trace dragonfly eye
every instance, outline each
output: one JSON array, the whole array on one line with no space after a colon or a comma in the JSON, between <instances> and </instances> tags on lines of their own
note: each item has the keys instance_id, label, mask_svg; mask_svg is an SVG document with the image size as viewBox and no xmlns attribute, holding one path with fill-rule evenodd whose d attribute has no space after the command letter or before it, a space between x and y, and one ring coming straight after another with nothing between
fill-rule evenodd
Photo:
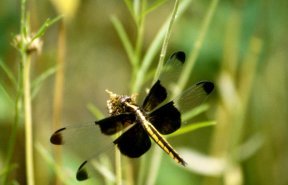
<instances>
[{"instance_id":1,"label":"dragonfly eye","mask_svg":"<svg viewBox=\"0 0 288 185\"><path fill-rule=\"evenodd\" d=\"M132 102L132 98L129 96L123 96L122 98L121 96L120 102L123 103L128 102L128 103Z\"/></svg>"}]
</instances>

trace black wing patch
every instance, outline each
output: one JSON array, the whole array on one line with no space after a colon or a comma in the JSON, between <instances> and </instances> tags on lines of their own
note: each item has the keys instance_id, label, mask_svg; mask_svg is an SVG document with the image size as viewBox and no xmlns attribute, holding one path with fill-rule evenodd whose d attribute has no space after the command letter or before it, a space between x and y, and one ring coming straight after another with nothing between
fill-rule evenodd
<instances>
[{"instance_id":1,"label":"black wing patch","mask_svg":"<svg viewBox=\"0 0 288 185\"><path fill-rule=\"evenodd\" d=\"M174 59L174 58L181 62L182 63L184 63L186 58L186 56L184 52L183 51L179 51L174 53L170 56L170 59Z\"/></svg>"},{"instance_id":2,"label":"black wing patch","mask_svg":"<svg viewBox=\"0 0 288 185\"><path fill-rule=\"evenodd\" d=\"M64 128L62 128L54 132L50 138L50 141L51 143L56 145L60 145L64 144L62 133L62 132L66 130L65 126Z\"/></svg>"},{"instance_id":3,"label":"black wing patch","mask_svg":"<svg viewBox=\"0 0 288 185\"><path fill-rule=\"evenodd\" d=\"M174 132L181 127L181 117L180 110L184 112L192 109L200 105L213 90L215 85L211 82L207 81L203 81L193 85L192 87L188 89L176 99L158 108L148 115L148 119L158 131L162 134L169 134Z\"/></svg>"},{"instance_id":4,"label":"black wing patch","mask_svg":"<svg viewBox=\"0 0 288 185\"><path fill-rule=\"evenodd\" d=\"M136 118L135 114L129 113L124 113L119 115L108 117L94 123L97 125L99 125L100 128L102 133L107 135L111 135L116 133L122 130L128 126L134 123Z\"/></svg>"},{"instance_id":5,"label":"black wing patch","mask_svg":"<svg viewBox=\"0 0 288 185\"><path fill-rule=\"evenodd\" d=\"M149 113L148 119L158 131L162 134L169 134L175 131L180 128L181 124L181 115L180 113L174 105L173 101L170 102L162 106L154 111L150 114Z\"/></svg>"},{"instance_id":6,"label":"black wing patch","mask_svg":"<svg viewBox=\"0 0 288 185\"><path fill-rule=\"evenodd\" d=\"M179 77L179 73L181 72L186 57L184 52L180 51L179 51L172 54L164 65L160 75L159 80L156 81L150 90L143 103L142 107L145 112L147 112L151 111L156 108L159 104L163 103L166 98L170 95L170 88L166 89L171 82L175 82L175 80Z\"/></svg>"},{"instance_id":7,"label":"black wing patch","mask_svg":"<svg viewBox=\"0 0 288 185\"><path fill-rule=\"evenodd\" d=\"M144 111L148 112L152 110L165 100L167 97L167 93L165 88L161 85L159 79L152 87L149 92L144 101L142 106Z\"/></svg>"},{"instance_id":8,"label":"black wing patch","mask_svg":"<svg viewBox=\"0 0 288 185\"><path fill-rule=\"evenodd\" d=\"M151 146L151 142L149 137L148 135L143 128L141 124L142 123L136 123L135 126L134 126L125 132L114 141L114 145L115 143L118 147L121 153L131 158L135 158L139 157L147 151L148 151Z\"/></svg>"},{"instance_id":9,"label":"black wing patch","mask_svg":"<svg viewBox=\"0 0 288 185\"><path fill-rule=\"evenodd\" d=\"M87 180L89 177L87 169L85 168L88 161L87 160L83 162L79 167L76 174L76 179L79 181Z\"/></svg>"},{"instance_id":10,"label":"black wing patch","mask_svg":"<svg viewBox=\"0 0 288 185\"><path fill-rule=\"evenodd\" d=\"M195 85L200 86L202 86L203 89L207 95L208 95L212 92L214 88L214 84L211 82L206 81L202 81L200 82L199 82Z\"/></svg>"}]
</instances>

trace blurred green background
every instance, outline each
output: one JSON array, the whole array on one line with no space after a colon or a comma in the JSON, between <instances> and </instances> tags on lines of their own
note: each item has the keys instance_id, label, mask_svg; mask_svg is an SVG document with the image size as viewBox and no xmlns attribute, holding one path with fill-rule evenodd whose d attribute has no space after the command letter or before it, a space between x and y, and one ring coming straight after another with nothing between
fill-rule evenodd
<instances>
[{"instance_id":1,"label":"blurred green background","mask_svg":"<svg viewBox=\"0 0 288 185\"><path fill-rule=\"evenodd\" d=\"M216 125L176 137L170 141L176 148L182 146L188 149L187 156L193 163L191 167L181 168L164 154L160 168L155 172L157 185L167 184L222 185L288 185L288 155L288 108L287 57L288 41L287 37L288 19L288 0L271 1L267 0L235 1L222 0L218 2L198 55L187 87L200 80L212 80L217 87L206 103L210 105L209 110L197 117L196 120L216 120ZM50 27L42 38L43 42L42 52L32 56L31 79L34 79L48 69L56 66L58 53L64 52L65 57L62 105L60 115L61 125L79 124L95 120L95 116L86 108L93 104L106 114L106 101L108 97L104 89L108 89L119 94L129 94L132 81L131 64L111 20L112 15L117 17L122 23L132 43L136 43L137 31L135 23L124 1L77 0L63 1L35 0L28 0L27 4L32 32L37 30L46 19L65 14L64 18ZM53 104L55 93L55 72L43 82L39 91L32 101L35 172L36 184L55 184L55 163L51 162L54 147L49 142L49 138L55 129L52 125L55 108ZM187 8L174 24L168 47L167 56L178 50L185 51L189 58L195 50L211 1L187 1ZM20 32L20 1L1 0L0 5L0 59L12 72L17 77L20 57L18 52L11 44L14 36ZM4 169L10 135L14 120L16 91L4 70L0 68L0 178L7 173ZM140 56L144 55L158 31L172 12L174 1L164 1L161 5L147 15L143 29L143 45ZM24 123L20 120L15 148L11 163L12 169L9 173L9 184L26 184L25 167ZM79 161L61 165L60 175L70 179L59 184L88 184L92 182L79 183L74 178ZM131 182L138 183L139 160L132 167L135 172ZM159 49L150 70L155 70L159 57ZM151 155L150 151L144 159L149 161ZM146 1L149 7L155 1ZM150 177L145 176L144 185ZM145 174L150 174L148 166ZM60 38L65 41L59 44ZM143 2L135 0L135 4ZM141 88L149 88L149 85Z\"/></svg>"}]
</instances>

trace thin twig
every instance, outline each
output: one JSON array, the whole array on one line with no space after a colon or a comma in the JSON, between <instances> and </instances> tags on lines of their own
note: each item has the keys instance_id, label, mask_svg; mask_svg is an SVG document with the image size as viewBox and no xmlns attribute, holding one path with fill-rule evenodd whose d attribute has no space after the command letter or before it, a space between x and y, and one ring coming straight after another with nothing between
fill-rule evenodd
<instances>
[{"instance_id":1,"label":"thin twig","mask_svg":"<svg viewBox=\"0 0 288 185\"><path fill-rule=\"evenodd\" d=\"M5 185L9 175L9 173L11 170L11 160L15 150L15 146L17 134L17 130L19 125L20 114L21 110L21 99L23 94L22 93L22 76L23 70L21 66L19 69L19 73L17 85L16 90L17 88L16 98L14 108L15 113L14 116L14 121L9 139L8 140L9 142L7 152L7 158L3 169L6 169L7 172L3 174L2 179L2 184Z\"/></svg>"},{"instance_id":2,"label":"thin twig","mask_svg":"<svg viewBox=\"0 0 288 185\"><path fill-rule=\"evenodd\" d=\"M30 88L30 68L31 60L30 56L26 54L26 50L22 53L22 62L24 63L23 68L23 80L24 100L24 105L25 125L25 138L26 158L27 184L30 185L34 185L34 167L33 146L33 136L32 115L31 99Z\"/></svg>"},{"instance_id":3,"label":"thin twig","mask_svg":"<svg viewBox=\"0 0 288 185\"><path fill-rule=\"evenodd\" d=\"M191 54L186 63L182 73L177 84L178 84L178 88L176 90L175 94L179 94L179 92L182 92L186 85L188 81L194 65L196 60L197 59L205 37L208 29L210 25L212 19L216 10L218 3L219 0L212 0L210 4L206 15L204 19L204 21L200 30L200 34L198 38L195 43L195 45L192 52L190 52Z\"/></svg>"},{"instance_id":4,"label":"thin twig","mask_svg":"<svg viewBox=\"0 0 288 185\"><path fill-rule=\"evenodd\" d=\"M115 147L115 162L116 178L116 185L122 185L122 170L121 166L122 168L121 162L122 164L121 155L121 154L119 150L117 150L119 149Z\"/></svg>"},{"instance_id":5,"label":"thin twig","mask_svg":"<svg viewBox=\"0 0 288 185\"><path fill-rule=\"evenodd\" d=\"M164 38L163 44L161 50L159 61L156 72L153 82L154 82L159 78L160 74L161 71L164 63L164 61L166 54L170 37L171 36L172 28L174 22L176 18L176 15L178 10L179 4L179 0L176 0L174 6L171 17L167 31Z\"/></svg>"},{"instance_id":6,"label":"thin twig","mask_svg":"<svg viewBox=\"0 0 288 185\"><path fill-rule=\"evenodd\" d=\"M64 21L62 20L60 24L59 31L58 45L57 62L57 69L54 87L54 91L53 110L53 129L60 128L61 122L62 111L63 99L64 69L65 63L66 43L66 29ZM54 151L55 156L55 160L58 164L62 164L61 159L61 149L59 148L55 148L55 153ZM60 179L56 178L55 184L57 185L61 184Z\"/></svg>"},{"instance_id":7,"label":"thin twig","mask_svg":"<svg viewBox=\"0 0 288 185\"><path fill-rule=\"evenodd\" d=\"M27 40L27 31L28 25L27 27L26 8L26 0L22 0L21 3L21 40L20 44L21 62L21 67L23 67L23 75L22 79L24 95L24 106L25 132L25 136L26 168L26 172L27 184L30 185L34 185L34 168L33 147L33 137L32 116L31 100L30 89L30 69L31 59L29 55L26 51L28 45Z\"/></svg>"}]
</instances>

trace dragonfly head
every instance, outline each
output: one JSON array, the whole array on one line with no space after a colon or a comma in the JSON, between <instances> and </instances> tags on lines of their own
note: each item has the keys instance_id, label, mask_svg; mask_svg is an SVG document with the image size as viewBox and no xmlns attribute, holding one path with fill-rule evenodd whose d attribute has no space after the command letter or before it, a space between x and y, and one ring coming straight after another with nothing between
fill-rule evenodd
<instances>
[{"instance_id":1,"label":"dragonfly head","mask_svg":"<svg viewBox=\"0 0 288 185\"><path fill-rule=\"evenodd\" d=\"M108 101L107 99L107 104L108 110L110 115L118 115L124 113L131 112L131 109L125 104L127 103L131 104L136 105L136 95L129 96L127 95L118 95L110 91L106 90L110 97Z\"/></svg>"}]
</instances>

